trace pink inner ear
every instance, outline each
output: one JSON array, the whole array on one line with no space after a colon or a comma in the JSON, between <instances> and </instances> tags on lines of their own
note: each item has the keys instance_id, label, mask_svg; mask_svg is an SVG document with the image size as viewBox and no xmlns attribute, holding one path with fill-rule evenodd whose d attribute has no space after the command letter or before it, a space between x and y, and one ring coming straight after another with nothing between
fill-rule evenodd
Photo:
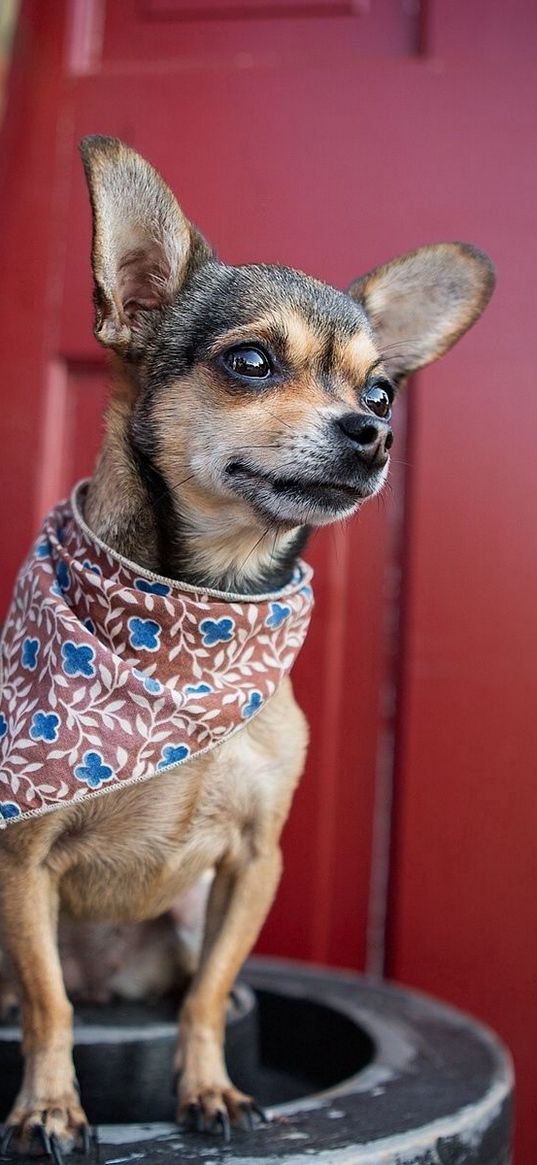
<instances>
[{"instance_id":1,"label":"pink inner ear","mask_svg":"<svg viewBox=\"0 0 537 1165\"><path fill-rule=\"evenodd\" d=\"M160 247L154 243L125 253L118 266L117 282L120 301L126 316L132 318L141 309L157 309L168 300L168 283L170 270Z\"/></svg>"}]
</instances>

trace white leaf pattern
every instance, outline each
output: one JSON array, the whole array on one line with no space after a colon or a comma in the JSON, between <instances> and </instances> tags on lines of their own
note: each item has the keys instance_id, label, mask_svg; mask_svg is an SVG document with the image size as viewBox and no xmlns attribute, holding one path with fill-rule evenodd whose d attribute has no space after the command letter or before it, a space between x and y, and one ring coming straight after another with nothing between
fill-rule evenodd
<instances>
[{"instance_id":1,"label":"white leaf pattern","mask_svg":"<svg viewBox=\"0 0 537 1165\"><path fill-rule=\"evenodd\" d=\"M145 574L106 547L86 527L81 516L84 485L48 515L40 535L20 573L2 639L3 688L0 703L0 826L149 777L213 747L248 724L290 669L305 638L312 607L311 569L301 563L291 584L270 595L244 598L200 590Z\"/></svg>"}]
</instances>

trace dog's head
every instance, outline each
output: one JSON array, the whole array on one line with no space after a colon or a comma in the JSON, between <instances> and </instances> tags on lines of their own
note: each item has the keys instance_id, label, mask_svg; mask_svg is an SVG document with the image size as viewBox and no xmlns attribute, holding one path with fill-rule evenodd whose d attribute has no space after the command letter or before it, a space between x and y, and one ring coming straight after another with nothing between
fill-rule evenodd
<instances>
[{"instance_id":1,"label":"dog's head","mask_svg":"<svg viewBox=\"0 0 537 1165\"><path fill-rule=\"evenodd\" d=\"M263 529L319 526L346 515L380 490L386 478L393 435L389 424L394 397L403 379L447 351L478 317L492 294L494 278L490 259L473 247L458 243L423 247L363 276L344 293L286 267L255 265L233 267L220 262L194 226L186 220L170 190L147 162L114 138L89 137L81 145L94 213L93 267L95 283L96 337L130 364L138 388L132 411L131 440L162 478L181 510L238 519Z\"/></svg>"}]
</instances>

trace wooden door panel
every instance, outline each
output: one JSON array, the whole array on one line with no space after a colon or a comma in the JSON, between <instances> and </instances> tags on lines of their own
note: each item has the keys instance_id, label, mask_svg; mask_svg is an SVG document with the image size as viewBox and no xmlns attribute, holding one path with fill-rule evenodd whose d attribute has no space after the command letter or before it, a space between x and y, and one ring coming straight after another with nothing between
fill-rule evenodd
<instances>
[{"instance_id":1,"label":"wooden door panel","mask_svg":"<svg viewBox=\"0 0 537 1165\"><path fill-rule=\"evenodd\" d=\"M353 15L354 6L352 0L247 0L210 0L206 3L200 2L193 6L192 0L143 0L137 11L147 18L174 20L216 20L229 18L238 19L242 18L255 19L268 15L273 18L280 18L298 14L307 18L317 15Z\"/></svg>"},{"instance_id":2,"label":"wooden door panel","mask_svg":"<svg viewBox=\"0 0 537 1165\"><path fill-rule=\"evenodd\" d=\"M22 13L14 48L14 59L10 74L7 105L1 129L0 203L2 228L0 232L0 337L2 360L2 434L0 532L2 548L2 569L0 573L0 602L2 619L11 593L14 578L34 532L39 513L36 503L37 480L41 471L46 363L50 346L54 349L59 321L58 284L50 288L50 261L56 167L56 120L63 95L62 48L55 30L65 22L65 0L52 0L48 7L36 5Z\"/></svg>"},{"instance_id":3,"label":"wooden door panel","mask_svg":"<svg viewBox=\"0 0 537 1165\"><path fill-rule=\"evenodd\" d=\"M108 393L104 363L100 361L87 365L67 362L59 358L49 362L46 372L46 381L41 415L40 458L35 486L36 492L35 508L38 514L43 516L60 498L68 495L74 483L92 472L103 429L102 416Z\"/></svg>"},{"instance_id":4,"label":"wooden door panel","mask_svg":"<svg viewBox=\"0 0 537 1165\"><path fill-rule=\"evenodd\" d=\"M190 70L200 60L219 70L225 59L234 60L239 68L249 70L276 57L302 61L332 56L366 56L391 53L405 56L415 51L419 39L420 15L418 6L386 0L381 5L365 0L265 0L158 0L108 0L103 13L95 0L81 0L95 9L94 20L102 49L93 67L121 67L136 61L144 73L158 62L180 62ZM200 96L199 90L193 90L194 101Z\"/></svg>"}]
</instances>

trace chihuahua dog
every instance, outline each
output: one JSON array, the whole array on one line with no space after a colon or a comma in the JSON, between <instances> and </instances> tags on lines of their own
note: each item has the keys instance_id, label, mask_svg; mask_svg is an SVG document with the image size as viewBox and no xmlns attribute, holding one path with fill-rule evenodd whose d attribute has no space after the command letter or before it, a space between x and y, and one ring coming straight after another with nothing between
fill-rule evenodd
<instances>
[{"instance_id":1,"label":"chihuahua dog","mask_svg":"<svg viewBox=\"0 0 537 1165\"><path fill-rule=\"evenodd\" d=\"M479 317L493 290L491 261L473 246L457 243L425 246L369 272L343 293L286 266L224 264L182 212L169 188L145 160L116 139L94 136L83 140L81 149L93 210L93 263L97 339L114 353L115 378L102 449L82 502L85 526L107 551L151 579L178 580L193 592L213 589L236 598L286 593L310 530L347 517L382 489L388 471L393 399L406 376L444 354ZM226 1003L236 975L255 942L273 900L281 870L279 839L304 762L308 730L286 674L262 708L215 748L101 796L71 801L56 812L12 822L0 835L0 898L3 951L14 969L22 1009L24 1078L6 1125L5 1144L24 1150L34 1137L57 1162L62 1151L87 1144L87 1127L72 1064L72 1008L65 990L56 940L59 915L108 923L157 919L210 869L214 871L199 962L181 1007L176 1059L178 1120L225 1133L258 1112L254 1099L233 1087L222 1055ZM55 718L50 711L34 728L33 739Z\"/></svg>"}]
</instances>

